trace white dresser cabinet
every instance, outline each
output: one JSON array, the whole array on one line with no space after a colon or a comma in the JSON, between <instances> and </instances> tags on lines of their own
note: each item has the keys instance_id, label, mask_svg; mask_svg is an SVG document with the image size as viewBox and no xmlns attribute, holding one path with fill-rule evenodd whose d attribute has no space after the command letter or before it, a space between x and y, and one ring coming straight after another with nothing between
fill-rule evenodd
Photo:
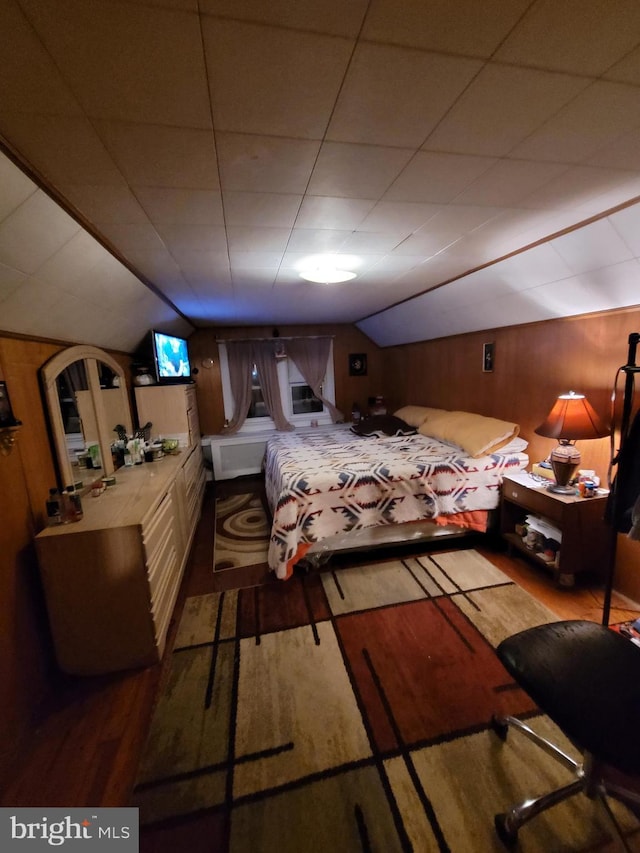
<instances>
[{"instance_id":1,"label":"white dresser cabinet","mask_svg":"<svg viewBox=\"0 0 640 853\"><path fill-rule=\"evenodd\" d=\"M43 530L35 539L57 660L61 668L72 674L93 675L152 664L162 658L169 624L200 513L205 480L200 447L196 445L175 455L168 455L157 461L117 470L115 485L96 498L87 495L83 500L84 516L81 521Z\"/></svg>"},{"instance_id":2,"label":"white dresser cabinet","mask_svg":"<svg viewBox=\"0 0 640 853\"><path fill-rule=\"evenodd\" d=\"M188 447L200 443L200 432L195 385L191 384L165 385L135 386L135 399L139 426L144 426L148 421L152 423L151 433L152 437L178 438L182 447Z\"/></svg>"}]
</instances>

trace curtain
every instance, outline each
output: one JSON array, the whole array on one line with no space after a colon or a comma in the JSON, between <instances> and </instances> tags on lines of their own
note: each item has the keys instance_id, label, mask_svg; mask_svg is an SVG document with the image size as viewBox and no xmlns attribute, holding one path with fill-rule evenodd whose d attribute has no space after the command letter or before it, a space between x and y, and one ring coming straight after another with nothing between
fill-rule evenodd
<instances>
[{"instance_id":1,"label":"curtain","mask_svg":"<svg viewBox=\"0 0 640 853\"><path fill-rule=\"evenodd\" d=\"M237 432L245 422L251 403L251 377L253 366L252 342L248 341L230 341L226 343L228 359L230 383L234 401L234 412L231 420L224 430L224 434L232 434Z\"/></svg>"},{"instance_id":2,"label":"curtain","mask_svg":"<svg viewBox=\"0 0 640 853\"><path fill-rule=\"evenodd\" d=\"M286 352L296 365L306 382L311 388L316 398L320 400L329 411L333 422L339 422L344 420L344 416L341 411L321 394L321 385L325 375L331 350L331 338L300 338L286 341Z\"/></svg>"},{"instance_id":3,"label":"curtain","mask_svg":"<svg viewBox=\"0 0 640 853\"><path fill-rule=\"evenodd\" d=\"M294 429L293 425L286 420L282 407L277 371L277 363L275 357L275 341L253 341L253 354L266 407L274 422L278 431L289 431Z\"/></svg>"}]
</instances>

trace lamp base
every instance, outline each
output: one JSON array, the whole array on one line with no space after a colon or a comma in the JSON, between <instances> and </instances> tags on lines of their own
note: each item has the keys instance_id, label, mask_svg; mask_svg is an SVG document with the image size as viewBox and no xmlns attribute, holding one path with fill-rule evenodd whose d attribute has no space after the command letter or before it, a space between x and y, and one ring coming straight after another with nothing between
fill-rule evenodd
<instances>
[{"instance_id":1,"label":"lamp base","mask_svg":"<svg viewBox=\"0 0 640 853\"><path fill-rule=\"evenodd\" d=\"M554 493L568 495L576 495L576 489L574 486L557 484L558 483L553 483L547 486L547 491Z\"/></svg>"}]
</instances>

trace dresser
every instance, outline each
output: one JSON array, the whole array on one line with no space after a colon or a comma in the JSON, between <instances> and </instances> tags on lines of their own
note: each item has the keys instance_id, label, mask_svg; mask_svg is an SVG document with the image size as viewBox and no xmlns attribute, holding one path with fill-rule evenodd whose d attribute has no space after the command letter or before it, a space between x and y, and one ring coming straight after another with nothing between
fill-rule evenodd
<instances>
[{"instance_id":1,"label":"dresser","mask_svg":"<svg viewBox=\"0 0 640 853\"><path fill-rule=\"evenodd\" d=\"M188 447L200 442L200 431L195 384L179 384L177 385L156 385L135 387L135 401L139 427L151 422L151 437L156 438L178 438L181 447Z\"/></svg>"},{"instance_id":2,"label":"dresser","mask_svg":"<svg viewBox=\"0 0 640 853\"><path fill-rule=\"evenodd\" d=\"M64 672L80 675L95 675L157 663L163 656L168 628L201 509L205 481L201 447L197 444L156 461L117 470L116 483L97 497L83 497L84 516L80 521L43 530L35 540L57 661Z\"/></svg>"}]
</instances>

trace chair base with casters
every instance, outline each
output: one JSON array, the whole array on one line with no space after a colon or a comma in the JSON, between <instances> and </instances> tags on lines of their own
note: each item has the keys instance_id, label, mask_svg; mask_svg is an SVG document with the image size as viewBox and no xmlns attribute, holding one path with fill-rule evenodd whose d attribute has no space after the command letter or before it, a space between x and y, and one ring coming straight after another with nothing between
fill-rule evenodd
<instances>
[{"instance_id":1,"label":"chair base with casters","mask_svg":"<svg viewBox=\"0 0 640 853\"><path fill-rule=\"evenodd\" d=\"M570 620L544 625L523 631L504 640L497 648L498 657L514 680L582 753L582 761L577 761L515 717L494 715L491 725L498 736L505 741L509 727L517 730L574 774L574 779L562 787L514 806L494 817L497 834L505 845L514 846L520 827L540 813L580 793L598 802L621 849L629 850L606 797L621 801L638 813L640 805L640 778L637 788L626 787L615 778L615 772L636 778L640 772L640 648L610 629L596 623L582 620Z\"/></svg>"}]
</instances>

